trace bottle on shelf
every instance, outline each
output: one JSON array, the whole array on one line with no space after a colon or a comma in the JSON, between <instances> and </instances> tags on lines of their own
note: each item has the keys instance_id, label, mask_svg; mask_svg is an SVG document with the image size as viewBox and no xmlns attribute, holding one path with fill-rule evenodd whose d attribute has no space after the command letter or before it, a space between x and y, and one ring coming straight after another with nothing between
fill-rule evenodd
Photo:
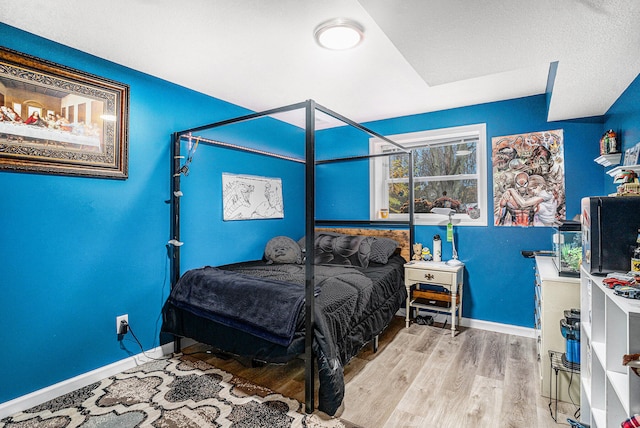
<instances>
[{"instance_id":1,"label":"bottle on shelf","mask_svg":"<svg viewBox=\"0 0 640 428\"><path fill-rule=\"evenodd\" d=\"M632 272L640 274L640 230L639 228L636 242L636 246L633 252L631 259L631 270Z\"/></svg>"},{"instance_id":2,"label":"bottle on shelf","mask_svg":"<svg viewBox=\"0 0 640 428\"><path fill-rule=\"evenodd\" d=\"M441 261L442 251L442 242L440 236L436 234L433 239L433 260L436 261Z\"/></svg>"}]
</instances>

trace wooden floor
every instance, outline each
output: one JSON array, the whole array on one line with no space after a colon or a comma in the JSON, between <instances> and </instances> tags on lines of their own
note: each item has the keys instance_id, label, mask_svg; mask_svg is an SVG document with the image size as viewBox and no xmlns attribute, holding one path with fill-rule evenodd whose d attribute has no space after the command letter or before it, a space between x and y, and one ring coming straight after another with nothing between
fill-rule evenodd
<instances>
[{"instance_id":1,"label":"wooden floor","mask_svg":"<svg viewBox=\"0 0 640 428\"><path fill-rule=\"evenodd\" d=\"M578 407L567 403L559 403L558 424L553 420L549 412L548 399L540 396L540 385L535 343L534 339L463 327L456 337L451 337L449 328L412 324L408 329L404 329L404 318L397 317L381 337L379 351L374 354L369 346L365 348L345 367L346 393L341 418L365 428L392 427L413 427L446 428L450 427L497 428L536 428L568 426L567 417L573 418ZM205 353L195 353L193 356L255 383L304 402L304 364L302 360L295 360L285 365L269 365L257 368L248 368L231 359L225 359ZM205 345L193 345L183 351L190 353L206 349Z\"/></svg>"}]
</instances>

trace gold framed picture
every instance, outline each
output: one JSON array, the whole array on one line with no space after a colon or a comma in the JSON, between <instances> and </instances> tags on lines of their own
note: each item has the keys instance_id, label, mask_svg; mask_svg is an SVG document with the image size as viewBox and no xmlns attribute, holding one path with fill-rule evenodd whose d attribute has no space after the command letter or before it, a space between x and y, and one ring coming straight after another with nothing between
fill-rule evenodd
<instances>
[{"instance_id":1,"label":"gold framed picture","mask_svg":"<svg viewBox=\"0 0 640 428\"><path fill-rule=\"evenodd\" d=\"M128 126L129 86L6 48L0 46L0 170L6 171L120 179L128 178Z\"/></svg>"}]
</instances>

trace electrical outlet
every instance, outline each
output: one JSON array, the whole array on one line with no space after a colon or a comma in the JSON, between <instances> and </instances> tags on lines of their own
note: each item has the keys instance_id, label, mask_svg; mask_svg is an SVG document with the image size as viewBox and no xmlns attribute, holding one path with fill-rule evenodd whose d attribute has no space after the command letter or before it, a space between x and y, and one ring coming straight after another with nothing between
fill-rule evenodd
<instances>
[{"instance_id":1,"label":"electrical outlet","mask_svg":"<svg viewBox=\"0 0 640 428\"><path fill-rule=\"evenodd\" d=\"M116 317L116 334L121 335L119 334L124 334L128 331L128 327L124 330L124 333L121 329L121 321L125 321L128 326L128 313L127 314Z\"/></svg>"}]
</instances>

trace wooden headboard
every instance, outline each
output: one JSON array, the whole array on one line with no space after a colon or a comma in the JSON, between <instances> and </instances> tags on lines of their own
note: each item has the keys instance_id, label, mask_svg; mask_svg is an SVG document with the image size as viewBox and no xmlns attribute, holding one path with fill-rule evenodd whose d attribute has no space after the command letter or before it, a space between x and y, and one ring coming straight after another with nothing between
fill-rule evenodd
<instances>
[{"instance_id":1,"label":"wooden headboard","mask_svg":"<svg viewBox=\"0 0 640 428\"><path fill-rule=\"evenodd\" d=\"M318 232L324 231L328 232L339 233L347 235L359 235L379 237L384 237L392 239L399 243L400 251L401 256L407 261L410 261L410 246L411 246L409 234L409 230L401 229L373 229L351 228L316 228L315 230Z\"/></svg>"}]
</instances>

